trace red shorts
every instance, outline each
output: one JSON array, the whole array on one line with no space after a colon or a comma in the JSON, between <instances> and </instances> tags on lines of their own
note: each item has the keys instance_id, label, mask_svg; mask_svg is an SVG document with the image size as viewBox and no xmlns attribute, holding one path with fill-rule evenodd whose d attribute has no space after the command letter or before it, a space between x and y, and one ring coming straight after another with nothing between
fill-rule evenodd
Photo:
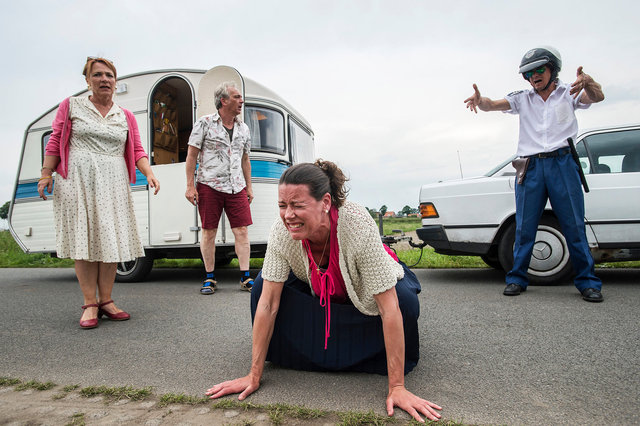
<instances>
[{"instance_id":1,"label":"red shorts","mask_svg":"<svg viewBox=\"0 0 640 426\"><path fill-rule=\"evenodd\" d=\"M230 228L234 228L252 225L251 212L247 194L245 189L238 193L232 194L217 191L205 184L197 183L198 200L198 209L201 219L203 229L217 229L223 209L229 221Z\"/></svg>"}]
</instances>

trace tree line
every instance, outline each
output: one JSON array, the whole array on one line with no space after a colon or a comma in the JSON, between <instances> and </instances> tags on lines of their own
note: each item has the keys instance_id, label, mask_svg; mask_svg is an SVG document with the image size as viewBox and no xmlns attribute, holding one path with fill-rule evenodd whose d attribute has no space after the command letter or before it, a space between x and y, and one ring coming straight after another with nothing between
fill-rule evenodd
<instances>
[{"instance_id":1,"label":"tree line","mask_svg":"<svg viewBox=\"0 0 640 426\"><path fill-rule=\"evenodd\" d=\"M407 216L411 214L417 214L420 210L417 208L413 208L406 204L400 211L396 212L396 216ZM387 205L383 205L378 209L365 207L372 217L377 218L379 213L383 215L383 216L387 213L388 209Z\"/></svg>"}]
</instances>

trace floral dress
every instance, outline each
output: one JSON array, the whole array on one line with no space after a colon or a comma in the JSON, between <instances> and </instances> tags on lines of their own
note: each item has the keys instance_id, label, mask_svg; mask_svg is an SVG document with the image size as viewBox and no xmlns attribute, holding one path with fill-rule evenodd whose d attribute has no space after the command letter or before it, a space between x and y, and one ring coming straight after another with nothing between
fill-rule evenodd
<instances>
[{"instance_id":1,"label":"floral dress","mask_svg":"<svg viewBox=\"0 0 640 426\"><path fill-rule=\"evenodd\" d=\"M70 102L70 117L72 124L72 131L70 140L68 174L66 179L56 174L53 204L56 234L57 257L79 260L108 262L108 263L129 261L145 255L139 235L124 154L128 130L126 118L121 108L115 104L104 118L87 97L71 97Z\"/></svg>"}]
</instances>

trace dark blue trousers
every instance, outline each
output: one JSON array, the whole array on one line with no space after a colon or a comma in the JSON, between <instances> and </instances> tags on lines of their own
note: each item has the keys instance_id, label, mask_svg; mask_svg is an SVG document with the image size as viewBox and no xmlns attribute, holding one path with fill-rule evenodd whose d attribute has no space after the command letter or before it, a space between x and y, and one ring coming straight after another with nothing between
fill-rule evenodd
<instances>
[{"instance_id":1,"label":"dark blue trousers","mask_svg":"<svg viewBox=\"0 0 640 426\"><path fill-rule=\"evenodd\" d=\"M574 280L575 286L581 291L588 288L601 289L601 280L595 276L594 262L589 249L585 230L584 213L584 198L577 165L570 154L547 158L531 157L523 184L515 186L516 206L516 231L514 249L514 268L506 275L506 283L514 283L526 288L528 284L527 271L531 257L539 222L548 199L560 224L562 233L566 239L573 268L576 274Z\"/></svg>"},{"instance_id":2,"label":"dark blue trousers","mask_svg":"<svg viewBox=\"0 0 640 426\"><path fill-rule=\"evenodd\" d=\"M298 279L291 273L284 285L274 329L267 356L267 360L283 367L309 371L354 371L387 375L387 365L381 317L361 314L351 303L344 304L331 303L330 335L326 350L324 349L325 319L325 309L319 305L319 298L312 296L308 284ZM396 284L396 291L403 317L405 341L405 375L416 366L419 359L419 341L417 321L419 316L419 303L417 294L421 291L420 285L414 273L403 264L405 277ZM261 271L256 278L251 293L251 311L253 320L263 286Z\"/></svg>"}]
</instances>

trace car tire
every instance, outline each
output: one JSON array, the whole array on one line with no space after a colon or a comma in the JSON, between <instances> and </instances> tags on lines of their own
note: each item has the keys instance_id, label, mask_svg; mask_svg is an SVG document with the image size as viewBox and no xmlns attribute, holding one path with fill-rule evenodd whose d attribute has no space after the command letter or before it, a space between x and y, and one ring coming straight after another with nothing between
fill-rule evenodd
<instances>
[{"instance_id":1,"label":"car tire","mask_svg":"<svg viewBox=\"0 0 640 426\"><path fill-rule=\"evenodd\" d=\"M488 253L480 256L483 261L489 266L492 268L499 270L503 270L502 264L500 262L498 258L495 254Z\"/></svg>"},{"instance_id":2,"label":"car tire","mask_svg":"<svg viewBox=\"0 0 640 426\"><path fill-rule=\"evenodd\" d=\"M136 282L143 281L152 269L154 261L153 257L149 256L144 256L128 262L120 262L117 264L116 277L116 281L121 282Z\"/></svg>"},{"instance_id":3,"label":"car tire","mask_svg":"<svg viewBox=\"0 0 640 426\"><path fill-rule=\"evenodd\" d=\"M543 285L556 285L561 283L571 276L573 272L566 241L560 230L559 222L553 216L543 216L539 224L534 249L528 271L529 283ZM515 238L516 222L510 224L504 233L499 243L498 258L505 272L510 271L513 266L513 249Z\"/></svg>"}]
</instances>

